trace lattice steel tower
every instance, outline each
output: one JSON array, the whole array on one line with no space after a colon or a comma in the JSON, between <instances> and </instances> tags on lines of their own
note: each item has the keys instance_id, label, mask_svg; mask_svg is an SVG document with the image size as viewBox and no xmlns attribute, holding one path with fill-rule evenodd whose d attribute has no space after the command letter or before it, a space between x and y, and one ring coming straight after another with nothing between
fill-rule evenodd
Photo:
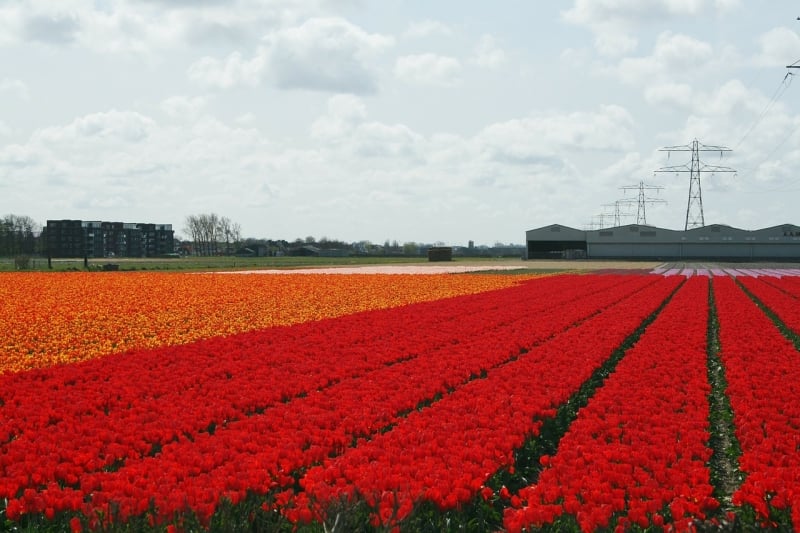
<instances>
[{"instance_id":1,"label":"lattice steel tower","mask_svg":"<svg viewBox=\"0 0 800 533\"><path fill-rule=\"evenodd\" d=\"M705 226L704 218L700 177L701 173L736 173L733 168L706 164L701 161L699 156L700 152L720 152L720 159L724 152L730 152L729 147L705 145L695 139L690 145L665 147L659 151L668 151L668 157L671 152L691 152L691 163L681 165L664 167L654 172L690 173L689 193L686 216L685 230Z\"/></svg>"},{"instance_id":2,"label":"lattice steel tower","mask_svg":"<svg viewBox=\"0 0 800 533\"><path fill-rule=\"evenodd\" d=\"M624 191L638 189L638 199L636 200L631 199L621 200L617 202L628 203L632 203L635 201L637 204L637 218L636 223L642 225L646 225L646 204L662 203L666 203L665 200L648 197L645 192L648 190L660 191L664 188L662 186L648 185L641 180L638 185L625 186L621 187Z\"/></svg>"}]
</instances>

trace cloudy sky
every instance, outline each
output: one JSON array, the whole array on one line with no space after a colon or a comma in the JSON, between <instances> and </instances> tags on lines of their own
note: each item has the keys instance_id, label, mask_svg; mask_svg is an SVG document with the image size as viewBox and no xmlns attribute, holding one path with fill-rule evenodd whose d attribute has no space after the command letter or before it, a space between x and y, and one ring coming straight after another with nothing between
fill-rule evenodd
<instances>
[{"instance_id":1,"label":"cloudy sky","mask_svg":"<svg viewBox=\"0 0 800 533\"><path fill-rule=\"evenodd\" d=\"M556 222L582 229L612 224L616 200L622 200L623 223L635 223L638 191L624 187L645 183L647 197L665 202L647 204L647 223L674 229L684 228L689 190L688 173L655 173L659 168L690 163L690 152L661 152L662 147L700 143L731 148L731 152L701 152L701 164L731 167L738 172L701 174L705 221L752 229L800 220L800 84L785 66L800 60L800 8L794 1L694 0L430 1L408 0L7 0L0 2L0 214L28 215L40 223L60 218L168 223L184 237L186 215L214 212L240 223L244 236L291 240L302 238L466 244L524 243L524 231Z\"/></svg>"}]
</instances>

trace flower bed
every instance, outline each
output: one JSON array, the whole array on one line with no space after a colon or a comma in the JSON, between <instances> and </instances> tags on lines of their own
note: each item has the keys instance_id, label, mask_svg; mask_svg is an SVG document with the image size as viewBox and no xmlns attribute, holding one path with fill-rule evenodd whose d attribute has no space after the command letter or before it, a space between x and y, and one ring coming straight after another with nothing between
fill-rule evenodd
<instances>
[{"instance_id":1,"label":"flower bed","mask_svg":"<svg viewBox=\"0 0 800 533\"><path fill-rule=\"evenodd\" d=\"M559 443L557 454L540 458L544 468L537 483L518 491L524 507L506 510L504 523L509 532L536 529L554 522L565 513L571 515L583 532L618 526L622 529L672 526L678 530L688 530L695 519L703 519L720 505L713 497L707 464L712 452L705 444L708 439L708 405L706 397L710 389L706 379L706 350L708 315L708 277L694 277L689 279L637 342L624 356L614 372L591 399Z\"/></svg>"},{"instance_id":2,"label":"flower bed","mask_svg":"<svg viewBox=\"0 0 800 533\"><path fill-rule=\"evenodd\" d=\"M305 426L297 428L297 420L314 420L323 425L349 423L350 434L326 440L328 448L336 448L358 435L379 429L396 413L408 409L483 370L519 353L520 347L557 333L565 326L616 300L611 289L626 293L653 282L644 278L607 277L593 284L579 283L578 276L565 276L551 283L530 282L517 287L390 310L358 314L333 320L267 330L152 351L132 352L76 365L38 370L2 378L0 441L5 443L0 463L6 484L0 496L11 497L30 490L46 492L37 505L27 502L25 511L75 509L78 502L89 498L102 508L110 499L118 503L122 517L143 513L153 496L150 477L163 475L196 477L198 464L212 470L231 467L231 454L248 434L274 440L262 444L294 454L300 441L308 448ZM421 378L436 377L437 382L425 381L419 394L387 400L384 390L409 375ZM363 419L364 412L348 413L334 407L348 386L355 407L376 402L370 391L383 401L372 419ZM274 480L263 481L269 473L283 481L286 473L272 454L274 468L263 471L258 485L249 480L235 484L230 490L274 488ZM177 487L173 484L159 484L167 490L166 500L157 500L164 516L172 515ZM122 487L129 493L139 487L136 498L106 490L133 471L137 480ZM195 510L211 510L224 492L219 491L199 502L197 496L190 500ZM559 322L543 320L548 313L563 307ZM283 420L291 436L274 431ZM331 387L325 398L313 393ZM92 516L92 505L80 506ZM351 427L354 419L360 422L360 428ZM178 463L189 474L178 473ZM496 361L486 356L493 349ZM287 470L305 465L302 460ZM213 451L227 449L223 457ZM304 461L316 460L308 452ZM380 386L373 385L380 374Z\"/></svg>"},{"instance_id":3,"label":"flower bed","mask_svg":"<svg viewBox=\"0 0 800 533\"><path fill-rule=\"evenodd\" d=\"M514 361L489 372L486 378L473 381L426 409L413 412L390 431L347 451L342 456L325 461L321 466L313 468L299 481L305 492L297 497L298 508L310 505L320 518L324 518L324 508L342 498L362 497L375 511L375 524L390 525L408 515L416 503L427 500L444 509L450 509L471 500L498 469L513 465L513 451L522 445L526 438L536 434L544 419L554 415L556 407L565 402L626 337L648 316L680 282L675 278L662 278L565 332L548 342L535 347Z\"/></svg>"},{"instance_id":4,"label":"flower bed","mask_svg":"<svg viewBox=\"0 0 800 533\"><path fill-rule=\"evenodd\" d=\"M782 336L772 320L789 322L797 286L795 280L712 278L721 349L745 482L718 499L709 470L709 420L731 412L722 401L709 413L707 377L717 352L706 353L709 324L708 278L635 274L558 275L549 277L462 275L407 276L260 276L137 274L58 275L75 305L54 310L54 330L27 340L33 353L46 353L59 334L87 351L86 361L53 365L62 356L46 354L27 371L8 364L0 378L0 529L63 531L96 528L114 531L178 529L316 531L341 521L335 530L379 528L592 530L607 527L673 529L711 528L722 517L740 527L798 528L800 414L794 406L800 375L798 350ZM8 341L0 364L17 361L22 304L1 300ZM170 300L185 277L204 279L208 290L206 313L196 301L183 310ZM122 339L130 349L139 333L161 323L153 348L102 351L109 339ZM24 276L14 276L15 286L1 285L3 295L32 290ZM169 331L178 315L193 334L176 341ZM118 324L111 316L126 309L129 330L103 329ZM74 293L80 283L102 295L100 303ZM740 282L769 308L768 315L752 302ZM717 500L728 503L733 490L736 507L717 510ZM259 314L243 308L269 298L276 308L260 302ZM236 316L215 336L208 325L222 322ZM39 294L52 305L53 286ZM130 291L114 300L112 288ZM89 340L81 340L90 323L94 321Z\"/></svg>"},{"instance_id":5,"label":"flower bed","mask_svg":"<svg viewBox=\"0 0 800 533\"><path fill-rule=\"evenodd\" d=\"M800 528L800 411L796 399L800 394L800 368L797 350L731 279L714 280L714 285L720 332L720 356L725 365L731 406L734 414L735 433L741 447L740 467L746 478L734 496L734 504L751 507L764 527Z\"/></svg>"},{"instance_id":6,"label":"flower bed","mask_svg":"<svg viewBox=\"0 0 800 533\"><path fill-rule=\"evenodd\" d=\"M796 334L800 334L800 298L800 284L798 278L788 278L765 280L761 278L741 278L739 282L774 313L790 329Z\"/></svg>"},{"instance_id":7,"label":"flower bed","mask_svg":"<svg viewBox=\"0 0 800 533\"><path fill-rule=\"evenodd\" d=\"M168 346L224 335L345 315L370 309L387 308L507 287L536 276L459 275L326 275L322 274L271 276L169 273L0 273L0 374L86 360L132 349Z\"/></svg>"}]
</instances>

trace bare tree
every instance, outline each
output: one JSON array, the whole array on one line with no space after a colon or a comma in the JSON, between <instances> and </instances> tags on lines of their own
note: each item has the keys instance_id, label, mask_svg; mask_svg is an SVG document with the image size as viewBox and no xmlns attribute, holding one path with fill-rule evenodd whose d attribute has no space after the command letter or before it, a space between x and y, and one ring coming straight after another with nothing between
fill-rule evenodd
<instances>
[{"instance_id":1,"label":"bare tree","mask_svg":"<svg viewBox=\"0 0 800 533\"><path fill-rule=\"evenodd\" d=\"M231 247L235 248L238 243L242 240L241 235L241 228L239 224L233 222L227 217L221 217L219 220L219 230L222 240L225 244L225 249L224 253L228 254L232 253Z\"/></svg>"},{"instance_id":2,"label":"bare tree","mask_svg":"<svg viewBox=\"0 0 800 533\"><path fill-rule=\"evenodd\" d=\"M239 224L233 222L227 217L222 217L214 213L190 215L186 217L186 226L185 231L190 235L194 245L194 254L204 256L217 255L218 253L229 254L235 246L241 239L241 228Z\"/></svg>"},{"instance_id":3,"label":"bare tree","mask_svg":"<svg viewBox=\"0 0 800 533\"><path fill-rule=\"evenodd\" d=\"M9 256L24 255L30 255L36 253L36 247L37 239L41 232L41 226L28 216L10 214L4 216L0 221L0 255Z\"/></svg>"},{"instance_id":4,"label":"bare tree","mask_svg":"<svg viewBox=\"0 0 800 533\"><path fill-rule=\"evenodd\" d=\"M186 217L184 232L188 233L193 244L192 254L200 255L199 250L201 234L200 229L199 217L194 215L190 215Z\"/></svg>"}]
</instances>

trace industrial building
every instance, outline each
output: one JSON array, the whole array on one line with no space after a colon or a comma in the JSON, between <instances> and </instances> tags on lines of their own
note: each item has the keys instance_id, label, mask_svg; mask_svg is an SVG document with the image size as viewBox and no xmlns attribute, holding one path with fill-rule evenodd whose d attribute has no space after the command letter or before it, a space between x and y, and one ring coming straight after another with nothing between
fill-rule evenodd
<instances>
[{"instance_id":1,"label":"industrial building","mask_svg":"<svg viewBox=\"0 0 800 533\"><path fill-rule=\"evenodd\" d=\"M716 224L679 231L645 225L634 224L593 230L580 230L557 224L526 231L527 258L576 259L697 260L740 261L770 260L775 261L800 261L800 227L792 224L785 224L752 231Z\"/></svg>"},{"instance_id":2,"label":"industrial building","mask_svg":"<svg viewBox=\"0 0 800 533\"><path fill-rule=\"evenodd\" d=\"M131 223L71 220L48 220L45 231L48 257L69 258L136 257L156 257L174 252L174 232L170 224Z\"/></svg>"}]
</instances>

